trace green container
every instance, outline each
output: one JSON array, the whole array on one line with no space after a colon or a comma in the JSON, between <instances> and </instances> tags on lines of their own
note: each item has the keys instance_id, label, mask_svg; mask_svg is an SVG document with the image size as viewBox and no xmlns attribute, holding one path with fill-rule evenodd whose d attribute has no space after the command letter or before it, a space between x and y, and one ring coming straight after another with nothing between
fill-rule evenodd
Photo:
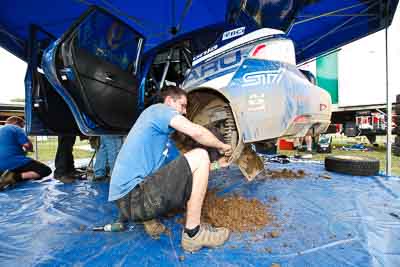
<instances>
[{"instance_id":1,"label":"green container","mask_svg":"<svg viewBox=\"0 0 400 267\"><path fill-rule=\"evenodd\" d=\"M332 101L332 104L338 104L339 97L338 94L338 52L335 52L328 55L321 57L317 58L316 62L317 76L317 85L330 93Z\"/></svg>"}]
</instances>

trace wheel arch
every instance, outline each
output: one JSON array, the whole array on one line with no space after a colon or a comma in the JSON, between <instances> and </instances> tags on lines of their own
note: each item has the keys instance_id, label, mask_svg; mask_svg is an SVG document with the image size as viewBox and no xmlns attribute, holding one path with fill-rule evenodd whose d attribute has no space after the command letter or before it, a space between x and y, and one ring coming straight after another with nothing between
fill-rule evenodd
<instances>
[{"instance_id":1,"label":"wheel arch","mask_svg":"<svg viewBox=\"0 0 400 267\"><path fill-rule=\"evenodd\" d=\"M239 138L241 138L242 133L239 122L238 117L237 108L233 105L230 97L226 94L220 90L210 87L198 87L196 88L190 89L188 92L188 96L189 108L191 105L192 99L196 97L197 101L201 98L201 99L205 98L201 103L200 101L200 105L205 105L210 102L214 97L218 98L224 102L230 107L238 134Z\"/></svg>"}]
</instances>

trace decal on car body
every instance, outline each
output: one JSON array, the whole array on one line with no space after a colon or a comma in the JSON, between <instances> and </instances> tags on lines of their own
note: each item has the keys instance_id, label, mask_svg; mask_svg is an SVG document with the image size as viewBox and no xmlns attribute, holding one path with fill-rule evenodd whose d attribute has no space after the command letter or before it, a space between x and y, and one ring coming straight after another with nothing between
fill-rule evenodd
<instances>
[{"instance_id":1,"label":"decal on car body","mask_svg":"<svg viewBox=\"0 0 400 267\"><path fill-rule=\"evenodd\" d=\"M245 27L239 27L241 28L237 28L223 33L222 40L222 41L226 40L243 35L245 32Z\"/></svg>"},{"instance_id":2,"label":"decal on car body","mask_svg":"<svg viewBox=\"0 0 400 267\"><path fill-rule=\"evenodd\" d=\"M281 68L277 70L273 70L261 71L247 73L243 76L242 81L243 81L242 85L243 87L263 85L268 85L274 83L279 83L282 78L282 75L284 71L285 70Z\"/></svg>"}]
</instances>

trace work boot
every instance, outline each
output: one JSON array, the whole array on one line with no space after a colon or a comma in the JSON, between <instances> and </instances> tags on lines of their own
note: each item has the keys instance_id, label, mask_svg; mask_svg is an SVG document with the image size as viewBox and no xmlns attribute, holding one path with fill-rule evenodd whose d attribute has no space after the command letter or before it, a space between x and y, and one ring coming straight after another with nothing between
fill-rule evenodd
<instances>
[{"instance_id":1,"label":"work boot","mask_svg":"<svg viewBox=\"0 0 400 267\"><path fill-rule=\"evenodd\" d=\"M191 252L197 251L204 247L214 248L222 245L228 240L230 232L227 228L223 227L213 227L208 224L201 224L199 230L197 234L191 238L188 234L183 231L182 234L182 239L181 244L184 250Z\"/></svg>"},{"instance_id":2,"label":"work boot","mask_svg":"<svg viewBox=\"0 0 400 267\"><path fill-rule=\"evenodd\" d=\"M4 190L6 187L11 186L17 183L17 178L18 174L14 172L7 170L0 176L0 191Z\"/></svg>"},{"instance_id":3,"label":"work boot","mask_svg":"<svg viewBox=\"0 0 400 267\"><path fill-rule=\"evenodd\" d=\"M165 232L166 232L166 228L160 221L156 219L152 219L152 220L145 221L143 222L146 233L150 235L152 239L158 239L160 235L161 234Z\"/></svg>"}]
</instances>

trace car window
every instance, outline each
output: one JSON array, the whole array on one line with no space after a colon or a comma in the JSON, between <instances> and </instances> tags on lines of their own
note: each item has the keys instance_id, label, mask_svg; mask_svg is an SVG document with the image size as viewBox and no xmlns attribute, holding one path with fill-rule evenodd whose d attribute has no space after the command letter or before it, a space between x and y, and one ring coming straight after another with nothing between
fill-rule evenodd
<instances>
[{"instance_id":1,"label":"car window","mask_svg":"<svg viewBox=\"0 0 400 267\"><path fill-rule=\"evenodd\" d=\"M120 67L123 70L131 71L136 59L138 52L138 44L141 37L124 24L115 20L114 18L106 14L99 12L94 12L85 19L78 29L78 33L74 39L74 47L84 49L90 53Z\"/></svg>"}]
</instances>

